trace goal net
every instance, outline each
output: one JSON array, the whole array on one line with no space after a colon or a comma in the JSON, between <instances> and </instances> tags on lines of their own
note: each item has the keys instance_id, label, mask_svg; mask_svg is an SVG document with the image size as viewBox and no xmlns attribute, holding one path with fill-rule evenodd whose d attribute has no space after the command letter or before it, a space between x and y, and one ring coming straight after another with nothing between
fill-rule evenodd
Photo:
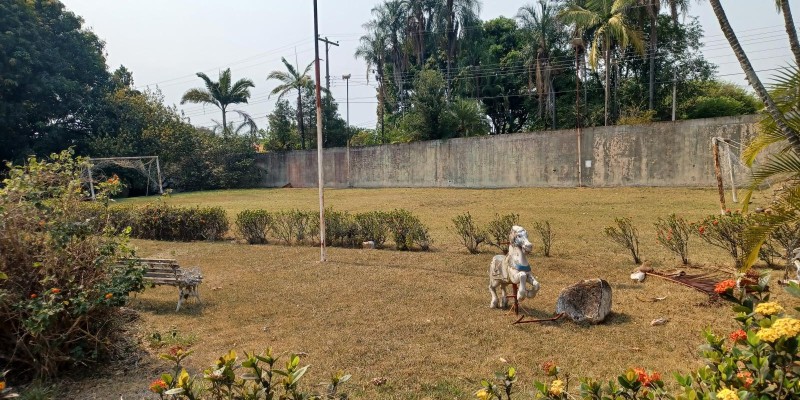
<instances>
[{"instance_id":1,"label":"goal net","mask_svg":"<svg viewBox=\"0 0 800 400\"><path fill-rule=\"evenodd\" d=\"M96 199L94 187L95 183L109 178L103 170L113 167L132 170L140 174L145 177L147 181L145 191L148 196L151 190L157 190L159 194L163 194L163 185L161 175L160 165L158 156L138 156L134 157L118 157L96 158L89 158L89 165L83 173L83 180L88 183L92 200Z\"/></svg>"},{"instance_id":2,"label":"goal net","mask_svg":"<svg viewBox=\"0 0 800 400\"><path fill-rule=\"evenodd\" d=\"M728 138L716 137L712 139L712 146L714 147L715 161L715 171L718 164L723 186L727 185L730 192L732 201L735 203L739 202L737 190L750 184L751 176L751 168L744 164L741 159L742 143Z\"/></svg>"}]
</instances>

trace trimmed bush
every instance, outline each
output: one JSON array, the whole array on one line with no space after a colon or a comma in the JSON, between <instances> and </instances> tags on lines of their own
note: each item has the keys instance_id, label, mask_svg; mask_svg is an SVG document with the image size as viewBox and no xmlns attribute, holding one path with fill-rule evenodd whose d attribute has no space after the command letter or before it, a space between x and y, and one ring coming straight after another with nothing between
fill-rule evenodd
<instances>
[{"instance_id":1,"label":"trimmed bush","mask_svg":"<svg viewBox=\"0 0 800 400\"><path fill-rule=\"evenodd\" d=\"M274 214L272 229L277 238L287 244L303 244L306 240L315 238L319 235L313 231L319 231L318 215L313 212L309 212L297 210L291 210L287 211L282 211Z\"/></svg>"},{"instance_id":2,"label":"trimmed bush","mask_svg":"<svg viewBox=\"0 0 800 400\"><path fill-rule=\"evenodd\" d=\"M743 234L748 225L748 220L738 211L734 213L728 212L724 215L712 215L708 216L702 220L691 225L692 232L696 234L705 242L719 248L726 250L733 260L737 269L743 265L746 254Z\"/></svg>"},{"instance_id":3,"label":"trimmed bush","mask_svg":"<svg viewBox=\"0 0 800 400\"><path fill-rule=\"evenodd\" d=\"M390 216L387 212L373 211L372 212L360 213L354 216L358 231L358 241L374 241L376 248L382 248L389 236L389 228Z\"/></svg>"},{"instance_id":4,"label":"trimmed bush","mask_svg":"<svg viewBox=\"0 0 800 400\"><path fill-rule=\"evenodd\" d=\"M539 235L542 242L543 255L546 257L550 257L552 245L555 235L552 231L550 221L545 221L543 222L538 222L534 223L534 229Z\"/></svg>"},{"instance_id":5,"label":"trimmed bush","mask_svg":"<svg viewBox=\"0 0 800 400\"><path fill-rule=\"evenodd\" d=\"M191 208L170 206L161 202L157 202L138 209L135 223L132 227L132 236L143 239L174 241L215 240L222 238L229 228L229 223L224 210L220 207L197 207Z\"/></svg>"},{"instance_id":6,"label":"trimmed bush","mask_svg":"<svg viewBox=\"0 0 800 400\"><path fill-rule=\"evenodd\" d=\"M615 218L616 226L610 226L605 228L604 233L608 237L614 242L630 251L635 264L641 264L641 259L639 253L639 249L638 230L634 227L630 218L625 217L623 218Z\"/></svg>"},{"instance_id":7,"label":"trimmed bush","mask_svg":"<svg viewBox=\"0 0 800 400\"><path fill-rule=\"evenodd\" d=\"M356 247L359 237L358 226L354 217L347 212L334 211L329 209L325 212L326 220L326 242L332 246L349 247Z\"/></svg>"},{"instance_id":8,"label":"trimmed bush","mask_svg":"<svg viewBox=\"0 0 800 400\"><path fill-rule=\"evenodd\" d=\"M416 245L422 250L427 251L430 246L431 240L428 232L428 228L415 216L410 211L402 210L395 210L390 213L390 230L397 250L410 250Z\"/></svg>"},{"instance_id":9,"label":"trimmed bush","mask_svg":"<svg viewBox=\"0 0 800 400\"><path fill-rule=\"evenodd\" d=\"M665 220L659 217L656 223L654 223L657 233L657 240L663 246L680 257L684 265L688 264L688 246L690 227L688 223L682 218L677 217L675 214L671 214Z\"/></svg>"},{"instance_id":10,"label":"trimmed bush","mask_svg":"<svg viewBox=\"0 0 800 400\"><path fill-rule=\"evenodd\" d=\"M264 210L245 210L237 214L236 220L237 232L250 244L266 244L268 235L273 221L273 216L268 212Z\"/></svg>"}]
</instances>

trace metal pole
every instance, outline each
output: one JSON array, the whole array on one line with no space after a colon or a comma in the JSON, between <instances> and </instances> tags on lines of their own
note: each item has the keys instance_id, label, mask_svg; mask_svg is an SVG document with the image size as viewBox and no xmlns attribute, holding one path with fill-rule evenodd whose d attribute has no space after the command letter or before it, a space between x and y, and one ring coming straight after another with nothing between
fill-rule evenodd
<instances>
[{"instance_id":1,"label":"metal pole","mask_svg":"<svg viewBox=\"0 0 800 400\"><path fill-rule=\"evenodd\" d=\"M671 116L673 121L677 120L676 119L676 72L674 72L673 76L673 80L672 101L672 114Z\"/></svg>"},{"instance_id":2,"label":"metal pole","mask_svg":"<svg viewBox=\"0 0 800 400\"><path fill-rule=\"evenodd\" d=\"M163 194L163 185L160 167L159 159L156 155L156 162L157 174L159 186L159 194Z\"/></svg>"},{"instance_id":3,"label":"metal pole","mask_svg":"<svg viewBox=\"0 0 800 400\"><path fill-rule=\"evenodd\" d=\"M715 175L716 177L720 202L721 211L721 215L725 215L726 211L725 197L724 192L723 182L720 165L719 149L718 142L718 138L714 137L716 138L712 138L712 143L714 162Z\"/></svg>"},{"instance_id":4,"label":"metal pole","mask_svg":"<svg viewBox=\"0 0 800 400\"><path fill-rule=\"evenodd\" d=\"M320 216L319 220L320 230L320 262L326 262L326 252L324 194L323 165L322 136L322 109L320 79L319 47L318 20L318 13L317 0L313 0L314 18L315 55L316 99L317 131L317 153L318 175L319 207Z\"/></svg>"},{"instance_id":5,"label":"metal pole","mask_svg":"<svg viewBox=\"0 0 800 400\"><path fill-rule=\"evenodd\" d=\"M350 163L350 148L351 128L349 122L349 79L351 78L351 74L347 74L342 76L343 79L346 80L346 125L347 129L346 148L347 178L347 187L351 187L351 180L350 176L351 172Z\"/></svg>"},{"instance_id":6,"label":"metal pole","mask_svg":"<svg viewBox=\"0 0 800 400\"><path fill-rule=\"evenodd\" d=\"M575 53L576 77L576 121L577 143L577 167L578 187L582 187L582 159L581 144L582 140L581 129L580 96L580 73L579 54L580 46L582 46L582 39L578 38L574 39Z\"/></svg>"},{"instance_id":7,"label":"metal pole","mask_svg":"<svg viewBox=\"0 0 800 400\"><path fill-rule=\"evenodd\" d=\"M92 164L87 166L90 189L90 191L92 200L96 200L96 195L94 190L92 172L91 173Z\"/></svg>"}]
</instances>

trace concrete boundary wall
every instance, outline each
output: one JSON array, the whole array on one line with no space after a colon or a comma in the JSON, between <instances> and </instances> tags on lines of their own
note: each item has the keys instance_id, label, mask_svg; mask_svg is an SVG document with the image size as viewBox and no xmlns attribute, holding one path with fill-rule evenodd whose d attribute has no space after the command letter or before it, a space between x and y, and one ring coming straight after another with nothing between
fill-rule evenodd
<instances>
[{"instance_id":1,"label":"concrete boundary wall","mask_svg":"<svg viewBox=\"0 0 800 400\"><path fill-rule=\"evenodd\" d=\"M736 143L745 143L756 134L758 116L736 116L719 118L657 123L642 125L584 128L580 135L580 172L578 166L578 148L579 138L576 129L454 139L365 147L343 148L325 149L324 154L324 174L326 187L380 188L385 187L448 187L471 188L536 187L574 187L580 184L591 187L638 186L686 186L703 187L715 185L711 139L716 136L731 139ZM317 156L315 150L259 154L256 163L265 172L261 187L279 187L290 184L294 187L317 187ZM747 171L739 166L736 176L743 177Z\"/></svg>"}]
</instances>

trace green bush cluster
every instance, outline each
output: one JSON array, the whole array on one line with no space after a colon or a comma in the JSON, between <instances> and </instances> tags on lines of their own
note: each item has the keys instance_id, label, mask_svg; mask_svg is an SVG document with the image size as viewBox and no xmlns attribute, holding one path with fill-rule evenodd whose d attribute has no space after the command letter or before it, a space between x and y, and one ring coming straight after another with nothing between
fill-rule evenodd
<instances>
[{"instance_id":1,"label":"green bush cluster","mask_svg":"<svg viewBox=\"0 0 800 400\"><path fill-rule=\"evenodd\" d=\"M395 210L391 212L374 211L362 213L352 213L328 209L325 214L326 218L325 232L327 245L350 248L359 246L362 242L373 241L376 248L383 248L391 235L397 250L409 250L415 248L428 251L431 241L427 227L413 214L405 210ZM263 210L244 210L236 216L237 233L250 244L265 244L271 239L290 245L314 244L319 243L319 213L314 211L293 210L274 212Z\"/></svg>"},{"instance_id":2,"label":"green bush cluster","mask_svg":"<svg viewBox=\"0 0 800 400\"><path fill-rule=\"evenodd\" d=\"M89 220L95 229L101 230L108 227L119 233L129 228L131 237L142 239L171 241L216 240L222 239L229 230L229 222L225 211L220 207L188 207L172 206L159 201L139 207L128 205L111 205L103 216L101 206L94 203L85 203L78 212L84 220Z\"/></svg>"},{"instance_id":3,"label":"green bush cluster","mask_svg":"<svg viewBox=\"0 0 800 400\"><path fill-rule=\"evenodd\" d=\"M72 366L90 364L108 354L117 340L119 306L125 304L129 294L143 289L143 270L135 265L119 262L134 255L129 247L127 229L121 232L108 228L97 230L100 221L106 221L111 214L106 212L107 196L119 190L119 181L115 179L97 185L99 200L93 207L97 214L90 216L82 208L85 196L79 175L87 164L85 159L74 159L71 151L66 151L41 161L31 158L22 166L8 165L9 171L0 191L0 321L0 371L9 368L14 376L49 378Z\"/></svg>"}]
</instances>

